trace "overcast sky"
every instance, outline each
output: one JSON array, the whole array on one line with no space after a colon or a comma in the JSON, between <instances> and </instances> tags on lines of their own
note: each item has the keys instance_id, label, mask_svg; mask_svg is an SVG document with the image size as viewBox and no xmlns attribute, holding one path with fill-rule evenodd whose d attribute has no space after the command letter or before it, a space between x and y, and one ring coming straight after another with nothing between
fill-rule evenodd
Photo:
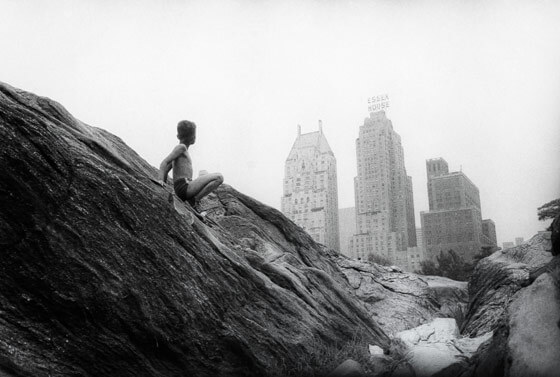
<instances>
[{"instance_id":1,"label":"overcast sky","mask_svg":"<svg viewBox=\"0 0 560 377\"><path fill-rule=\"evenodd\" d=\"M229 185L279 209L284 165L301 123L303 133L317 131L319 118L338 163L339 207L354 207L353 179L356 174L355 139L367 113L367 97L388 93L391 105L387 114L402 139L406 169L413 179L416 221L420 225L420 211L428 211L425 160L442 156L454 172L461 169L480 189L483 216L496 222L499 244L519 236L528 239L548 224L537 220L537 207L560 195L560 1L481 1L475 0L453 1L304 1L62 1L0 0L0 81L59 101L78 119L116 134L155 167L176 145L176 122L182 119L194 120L198 126L197 143L191 148L195 170L221 171Z\"/></svg>"}]
</instances>

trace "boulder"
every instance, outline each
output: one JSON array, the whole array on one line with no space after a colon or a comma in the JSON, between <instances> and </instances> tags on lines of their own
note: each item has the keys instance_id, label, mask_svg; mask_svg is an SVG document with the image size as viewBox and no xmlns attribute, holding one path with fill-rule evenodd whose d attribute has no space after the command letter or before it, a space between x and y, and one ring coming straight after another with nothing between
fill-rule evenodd
<instances>
[{"instance_id":1,"label":"boulder","mask_svg":"<svg viewBox=\"0 0 560 377\"><path fill-rule=\"evenodd\" d=\"M558 376L560 369L560 304L559 293L554 278L549 274L542 274L531 286L518 292L514 297L509 307L509 337L507 343L510 362L509 377L538 376Z\"/></svg>"},{"instance_id":2,"label":"boulder","mask_svg":"<svg viewBox=\"0 0 560 377\"><path fill-rule=\"evenodd\" d=\"M546 231L538 234L522 245L496 253L480 261L469 283L470 299L466 322L463 327L464 335L476 336L487 330L493 332L492 338L482 344L471 358L454 364L436 374L437 377L536 376L557 376L560 368L560 264L557 257L553 258L550 252L550 238Z\"/></svg>"},{"instance_id":3,"label":"boulder","mask_svg":"<svg viewBox=\"0 0 560 377\"><path fill-rule=\"evenodd\" d=\"M396 337L404 342L408 348L408 352L405 356L406 363L409 365L411 370L407 373L401 373L401 375L408 375L420 377L427 377L435 374L454 364L469 358L476 352L479 346L491 338L492 332L476 338L464 338L460 336L459 330L455 319L451 318L436 318L431 322L412 329L397 333Z\"/></svg>"},{"instance_id":4,"label":"boulder","mask_svg":"<svg viewBox=\"0 0 560 377\"><path fill-rule=\"evenodd\" d=\"M274 376L298 374L297 365L311 360L310 370L324 370L326 361L313 359L317 344L343 345L359 333L366 347L370 344L386 347L390 340L363 305L335 261L337 254L314 242L309 235L277 211L224 184L205 204L218 206L206 224L191 216L189 207L169 196L171 185L164 188L153 182L157 172L116 136L75 119L59 103L0 83L0 287L0 376Z\"/></svg>"},{"instance_id":5,"label":"boulder","mask_svg":"<svg viewBox=\"0 0 560 377\"><path fill-rule=\"evenodd\" d=\"M381 347L374 345L369 345L369 351L370 355L375 356L380 356L384 355L384 351Z\"/></svg>"},{"instance_id":6,"label":"boulder","mask_svg":"<svg viewBox=\"0 0 560 377\"><path fill-rule=\"evenodd\" d=\"M348 359L342 363L335 369L326 376L329 377L365 377L365 375L362 366L356 360Z\"/></svg>"},{"instance_id":7,"label":"boulder","mask_svg":"<svg viewBox=\"0 0 560 377\"><path fill-rule=\"evenodd\" d=\"M551 252L553 256L555 256L560 255L560 214L558 214L554 219L550 226L551 236Z\"/></svg>"},{"instance_id":8,"label":"boulder","mask_svg":"<svg viewBox=\"0 0 560 377\"><path fill-rule=\"evenodd\" d=\"M427 343L444 343L456 339L459 335L459 331L456 322L453 318L437 318L429 323L417 327L413 329L403 331L396 334L396 336L410 346L418 344L422 342Z\"/></svg>"},{"instance_id":9,"label":"boulder","mask_svg":"<svg viewBox=\"0 0 560 377\"><path fill-rule=\"evenodd\" d=\"M496 329L500 324L500 320L507 310L509 303L516 292L530 283L530 274L540 269L552 260L550 252L550 239L545 233L539 233L523 244L509 249L498 251L479 261L469 281L468 289L469 293L469 302L464 324L461 329L464 334L470 336L477 336Z\"/></svg>"},{"instance_id":10,"label":"boulder","mask_svg":"<svg viewBox=\"0 0 560 377\"><path fill-rule=\"evenodd\" d=\"M411 273L404 273L394 268L348 258L341 256L337 260L338 265L346 277L351 287L355 290L355 294L363 301L367 310L375 321L380 324L389 335L418 326L439 317L457 316L462 319L468 301L467 282L458 282L447 278L436 276L424 276Z\"/></svg>"}]
</instances>

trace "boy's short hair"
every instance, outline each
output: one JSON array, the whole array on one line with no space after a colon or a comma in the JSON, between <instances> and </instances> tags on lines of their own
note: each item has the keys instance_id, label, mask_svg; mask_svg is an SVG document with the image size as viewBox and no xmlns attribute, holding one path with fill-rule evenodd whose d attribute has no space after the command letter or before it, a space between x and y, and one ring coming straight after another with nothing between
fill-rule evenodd
<instances>
[{"instance_id":1,"label":"boy's short hair","mask_svg":"<svg viewBox=\"0 0 560 377\"><path fill-rule=\"evenodd\" d=\"M177 125L177 138L184 144L192 144L196 129L196 123L186 120L181 120Z\"/></svg>"}]
</instances>

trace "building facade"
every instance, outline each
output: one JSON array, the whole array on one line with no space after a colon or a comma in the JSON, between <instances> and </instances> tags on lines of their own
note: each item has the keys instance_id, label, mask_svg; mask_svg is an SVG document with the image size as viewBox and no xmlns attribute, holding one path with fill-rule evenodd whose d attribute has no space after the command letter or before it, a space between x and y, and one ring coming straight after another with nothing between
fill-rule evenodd
<instances>
[{"instance_id":1,"label":"building facade","mask_svg":"<svg viewBox=\"0 0 560 377\"><path fill-rule=\"evenodd\" d=\"M289 218L309 233L314 240L338 251L340 250L339 235L337 178L336 159L323 133L321 120L319 123L319 131L303 134L298 124L298 134L286 161L283 188L283 196L281 200L281 210Z\"/></svg>"},{"instance_id":2,"label":"building facade","mask_svg":"<svg viewBox=\"0 0 560 377\"><path fill-rule=\"evenodd\" d=\"M423 233L422 228L416 228L417 246L423 248L421 249L425 249L424 241L423 237Z\"/></svg>"},{"instance_id":3,"label":"building facade","mask_svg":"<svg viewBox=\"0 0 560 377\"><path fill-rule=\"evenodd\" d=\"M413 247L418 245L415 218L414 207L413 192L412 177L407 175L406 198L406 209L407 221L408 243L408 247Z\"/></svg>"},{"instance_id":4,"label":"building facade","mask_svg":"<svg viewBox=\"0 0 560 377\"><path fill-rule=\"evenodd\" d=\"M442 158L426 160L428 185L429 212L421 212L421 220L423 235L423 240L427 259L435 260L441 251L446 252L452 249L467 261L471 261L475 255L480 251L482 247L491 243L483 232L483 223L481 215L481 208L479 190L463 172L449 172L447 161ZM485 220L488 224L492 220Z\"/></svg>"},{"instance_id":5,"label":"building facade","mask_svg":"<svg viewBox=\"0 0 560 377\"><path fill-rule=\"evenodd\" d=\"M485 219L483 220L482 221L482 231L483 235L485 238L485 245L483 246L487 246L492 247L493 251L497 250L498 248L496 230L495 223L490 219Z\"/></svg>"},{"instance_id":6,"label":"building facade","mask_svg":"<svg viewBox=\"0 0 560 377\"><path fill-rule=\"evenodd\" d=\"M352 257L350 246L351 239L353 236L356 228L355 217L355 210L353 206L348 208L343 208L339 209L339 228L340 248L340 252L348 257Z\"/></svg>"},{"instance_id":7,"label":"building facade","mask_svg":"<svg viewBox=\"0 0 560 377\"><path fill-rule=\"evenodd\" d=\"M400 137L394 130L391 122L386 116L384 110L376 113L371 113L359 130L359 136L356 142L356 149L358 174L354 181L355 191L355 203L356 231L351 240L350 248L354 258L366 259L369 254L379 255L393 262L402 259L399 255L409 247L416 246L416 237L414 221L414 206L412 196L412 184L411 177L407 176L404 161L404 154Z\"/></svg>"},{"instance_id":8,"label":"building facade","mask_svg":"<svg viewBox=\"0 0 560 377\"><path fill-rule=\"evenodd\" d=\"M502 245L503 250L505 250L511 248L515 246L514 242L508 241L507 242L503 242Z\"/></svg>"},{"instance_id":9,"label":"building facade","mask_svg":"<svg viewBox=\"0 0 560 377\"><path fill-rule=\"evenodd\" d=\"M407 253L407 260L408 264L407 267L407 271L414 272L421 271L422 267L421 262L425 259L424 250L421 246L416 246L408 248Z\"/></svg>"},{"instance_id":10,"label":"building facade","mask_svg":"<svg viewBox=\"0 0 560 377\"><path fill-rule=\"evenodd\" d=\"M412 272L416 272L421 271L422 265L421 267L421 263L425 258L425 251L423 239L423 233L421 228L416 228L415 230L416 236L417 246L413 247L409 247L407 250L407 263L406 270Z\"/></svg>"}]
</instances>

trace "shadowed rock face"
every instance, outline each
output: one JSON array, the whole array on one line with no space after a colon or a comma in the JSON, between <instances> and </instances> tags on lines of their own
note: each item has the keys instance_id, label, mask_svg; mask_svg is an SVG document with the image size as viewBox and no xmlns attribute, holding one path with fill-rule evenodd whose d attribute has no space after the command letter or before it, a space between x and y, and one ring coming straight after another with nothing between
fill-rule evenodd
<instances>
[{"instance_id":1,"label":"shadowed rock face","mask_svg":"<svg viewBox=\"0 0 560 377\"><path fill-rule=\"evenodd\" d=\"M440 377L521 376L557 376L560 368L560 266L558 256L554 257L550 254L550 236L545 233L540 233L527 242L519 246L495 253L479 262L469 282L469 306L463 333L469 336L478 336L491 329L494 333L493 337L480 347L472 359L455 364L436 375Z\"/></svg>"},{"instance_id":2,"label":"shadowed rock face","mask_svg":"<svg viewBox=\"0 0 560 377\"><path fill-rule=\"evenodd\" d=\"M439 317L452 317L459 320L464 314L468 300L467 283L436 276L423 276L410 273L404 273L395 268L373 264L339 256L337 263L346 276L355 293L364 303L369 313L383 328L388 334L392 335L400 331L415 327Z\"/></svg>"},{"instance_id":3,"label":"shadowed rock face","mask_svg":"<svg viewBox=\"0 0 560 377\"><path fill-rule=\"evenodd\" d=\"M218 206L211 214L217 222L209 226L197 220L190 226L186 220L187 210L182 203L169 204L167 191L152 181L157 172L114 135L79 122L55 102L0 84L0 365L0 374L10 376L78 375L83 376L117 375L122 376L263 376L285 374L291 366L309 357L318 341L328 344L342 344L358 333L369 343L386 347L389 339L367 312L335 261L336 255L315 243L306 233L275 210L225 185L204 204Z\"/></svg>"},{"instance_id":4,"label":"shadowed rock face","mask_svg":"<svg viewBox=\"0 0 560 377\"><path fill-rule=\"evenodd\" d=\"M530 274L548 264L553 258L549 251L551 242L545 234L538 234L524 244L512 248L497 252L479 262L469 281L469 305L465 323L462 328L462 333L471 336L479 336L498 327L503 315L507 310L509 303L516 292L530 283Z\"/></svg>"}]
</instances>

